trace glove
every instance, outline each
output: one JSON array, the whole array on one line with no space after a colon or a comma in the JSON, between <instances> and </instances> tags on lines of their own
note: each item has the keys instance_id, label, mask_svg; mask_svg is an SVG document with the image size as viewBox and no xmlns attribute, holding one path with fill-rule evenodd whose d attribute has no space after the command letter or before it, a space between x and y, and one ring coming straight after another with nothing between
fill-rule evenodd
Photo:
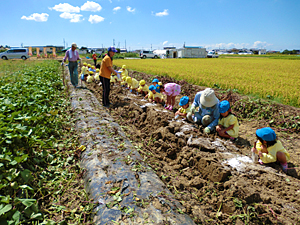
<instances>
[{"instance_id":1,"label":"glove","mask_svg":"<svg viewBox=\"0 0 300 225\"><path fill-rule=\"evenodd\" d=\"M194 114L196 110L195 106L193 105L190 110L192 114Z\"/></svg>"},{"instance_id":2,"label":"glove","mask_svg":"<svg viewBox=\"0 0 300 225\"><path fill-rule=\"evenodd\" d=\"M186 115L187 119L191 122L194 122L192 116L192 112L187 113L187 117Z\"/></svg>"},{"instance_id":3,"label":"glove","mask_svg":"<svg viewBox=\"0 0 300 225\"><path fill-rule=\"evenodd\" d=\"M62 62L61 65L64 65L64 62Z\"/></svg>"},{"instance_id":4,"label":"glove","mask_svg":"<svg viewBox=\"0 0 300 225\"><path fill-rule=\"evenodd\" d=\"M210 132L210 128L206 127L204 130L204 133L209 134Z\"/></svg>"}]
</instances>

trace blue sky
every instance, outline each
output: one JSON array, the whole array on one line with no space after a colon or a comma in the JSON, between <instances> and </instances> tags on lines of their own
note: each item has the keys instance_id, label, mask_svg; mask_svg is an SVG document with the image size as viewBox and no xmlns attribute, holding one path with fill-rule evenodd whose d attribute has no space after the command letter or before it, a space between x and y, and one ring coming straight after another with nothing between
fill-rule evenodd
<instances>
[{"instance_id":1,"label":"blue sky","mask_svg":"<svg viewBox=\"0 0 300 225\"><path fill-rule=\"evenodd\" d=\"M49 45L64 45L63 39L69 47L73 41L80 47L107 47L113 45L114 38L116 47L124 48L126 39L126 48L132 50L137 49L161 49L168 46L182 47L184 43L188 46L202 46L208 49L219 48L265 48L269 50L300 49L300 27L299 23L300 1L296 0L186 0L182 1L174 0L91 0L0 0L1 11L0 16L2 32L0 40L0 45L21 46L21 42L24 46Z\"/></svg>"}]
</instances>

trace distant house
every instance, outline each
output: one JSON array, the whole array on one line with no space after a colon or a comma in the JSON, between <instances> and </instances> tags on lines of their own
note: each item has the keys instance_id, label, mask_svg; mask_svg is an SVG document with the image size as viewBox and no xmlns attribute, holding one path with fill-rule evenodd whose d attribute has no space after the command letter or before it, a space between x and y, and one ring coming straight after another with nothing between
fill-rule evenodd
<instances>
[{"instance_id":1,"label":"distant house","mask_svg":"<svg viewBox=\"0 0 300 225\"><path fill-rule=\"evenodd\" d=\"M125 48L121 48L120 51L120 53L127 53L127 49Z\"/></svg>"},{"instance_id":2,"label":"distant house","mask_svg":"<svg viewBox=\"0 0 300 225\"><path fill-rule=\"evenodd\" d=\"M23 47L30 49L28 48L36 49L38 48L40 53L43 52L44 47L47 50L44 50L48 53L53 53L53 50L55 47L56 51L56 52L60 52L65 48L62 46L47 45L45 46L25 46Z\"/></svg>"},{"instance_id":3,"label":"distant house","mask_svg":"<svg viewBox=\"0 0 300 225\"><path fill-rule=\"evenodd\" d=\"M184 46L184 47L177 50L177 52L172 51L173 55L178 57L171 57L174 58L206 58L207 55L206 48L190 46Z\"/></svg>"},{"instance_id":4,"label":"distant house","mask_svg":"<svg viewBox=\"0 0 300 225\"><path fill-rule=\"evenodd\" d=\"M261 55L266 55L267 52L266 49L259 49L258 54Z\"/></svg>"}]
</instances>

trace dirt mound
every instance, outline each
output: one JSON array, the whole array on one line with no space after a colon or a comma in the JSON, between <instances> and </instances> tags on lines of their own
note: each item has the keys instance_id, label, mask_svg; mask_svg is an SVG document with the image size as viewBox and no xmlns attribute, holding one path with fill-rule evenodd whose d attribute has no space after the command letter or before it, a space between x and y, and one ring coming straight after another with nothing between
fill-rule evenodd
<instances>
[{"instance_id":1,"label":"dirt mound","mask_svg":"<svg viewBox=\"0 0 300 225\"><path fill-rule=\"evenodd\" d=\"M240 121L240 136L235 143L220 138L215 134L205 135L201 128L182 120L174 120L174 112L165 110L162 105L149 103L140 96L133 95L123 88L113 85L110 99L113 104L108 111L111 115L121 126L136 148L177 199L184 207L183 213L188 214L198 224L261 224L300 224L300 208L299 161L300 151L299 146L300 142L296 134L278 134L292 156L288 166L295 168L289 170L289 175L284 174L276 163L268 165L261 165L253 164L248 156L251 144L255 139L255 131L258 127L266 124L265 119L254 121ZM181 81L183 93L193 99L196 92L204 89ZM243 98L234 93L222 93L216 92L219 98L228 99L232 102L238 102ZM88 88L92 90L101 103L102 89L96 84L88 84ZM149 83L155 76L134 72L130 73L139 80L143 78ZM171 78L160 78L164 83L176 81ZM158 210L169 210L160 208L159 201L156 198ZM297 112L296 108L293 112Z\"/></svg>"}]
</instances>

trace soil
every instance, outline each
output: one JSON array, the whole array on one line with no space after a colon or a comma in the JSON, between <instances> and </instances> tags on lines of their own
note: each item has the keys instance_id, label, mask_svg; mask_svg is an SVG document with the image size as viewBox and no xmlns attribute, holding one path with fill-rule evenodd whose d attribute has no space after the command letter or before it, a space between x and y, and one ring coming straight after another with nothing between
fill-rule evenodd
<instances>
[{"instance_id":1,"label":"soil","mask_svg":"<svg viewBox=\"0 0 300 225\"><path fill-rule=\"evenodd\" d=\"M204 129L181 119L174 121L174 115L175 109L171 111L165 110L161 104L149 104L141 95L137 96L132 94L124 88L114 84L111 89L110 99L113 105L107 110L117 123L119 123L132 143L169 189L184 208L183 212L189 215L196 224L300 224L300 172L299 168L300 156L300 141L297 131L275 129L277 135L290 154L289 169L287 175L283 172L280 165L275 163L262 165L252 163L250 149L255 140L255 130L260 127L266 126L270 123L263 119L248 120L239 118L240 127L239 138L234 142L221 138L215 133L207 135L203 133ZM186 95L192 100L197 92L202 90L206 87L195 86L183 81L177 81L167 77L158 77L162 83L175 82L181 85L182 89L181 95L176 97L177 105L181 96ZM219 100L228 99L232 106L238 100L245 97L235 93L216 90L216 94ZM130 70L130 76L135 77L139 80L144 79L148 85L154 76ZM102 103L102 88L96 83L86 85ZM299 109L288 106L278 105L276 106L294 116L300 115ZM160 205L157 200L157 209L163 210Z\"/></svg>"}]
</instances>

